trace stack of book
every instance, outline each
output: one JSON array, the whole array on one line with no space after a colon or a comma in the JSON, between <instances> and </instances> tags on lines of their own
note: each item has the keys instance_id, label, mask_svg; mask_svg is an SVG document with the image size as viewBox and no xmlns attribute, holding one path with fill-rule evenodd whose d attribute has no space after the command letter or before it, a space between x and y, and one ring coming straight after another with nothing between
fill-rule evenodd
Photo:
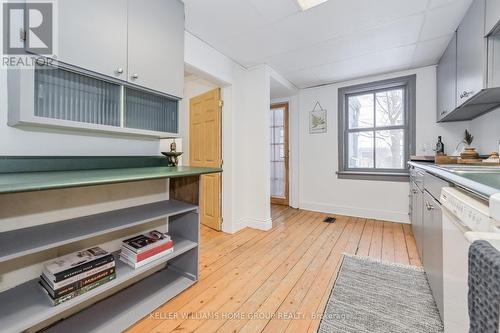
<instances>
[{"instance_id":1,"label":"stack of book","mask_svg":"<svg viewBox=\"0 0 500 333\"><path fill-rule=\"evenodd\" d=\"M76 297L108 282L112 280L116 277L115 270L115 261L113 255L99 247L94 247L89 249L69 254L51 261L45 264L40 279L40 283L49 296L53 306Z\"/></svg>"},{"instance_id":2,"label":"stack of book","mask_svg":"<svg viewBox=\"0 0 500 333\"><path fill-rule=\"evenodd\" d=\"M121 260L135 269L162 258L168 255L174 251L173 242L169 235L154 230L145 234L139 235L123 241L120 256Z\"/></svg>"}]
</instances>

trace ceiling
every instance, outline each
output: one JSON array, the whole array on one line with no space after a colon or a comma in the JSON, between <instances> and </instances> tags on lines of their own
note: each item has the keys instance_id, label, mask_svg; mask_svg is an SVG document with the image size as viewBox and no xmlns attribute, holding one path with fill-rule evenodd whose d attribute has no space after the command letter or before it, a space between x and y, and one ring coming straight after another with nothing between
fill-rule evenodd
<instances>
[{"instance_id":1,"label":"ceiling","mask_svg":"<svg viewBox=\"0 0 500 333\"><path fill-rule=\"evenodd\" d=\"M245 67L266 63L298 87L302 88L329 83L343 81L359 77L436 64L469 6L472 0L330 0L303 13L295 0L184 0L186 7L186 30L207 42L215 48Z\"/></svg>"}]
</instances>

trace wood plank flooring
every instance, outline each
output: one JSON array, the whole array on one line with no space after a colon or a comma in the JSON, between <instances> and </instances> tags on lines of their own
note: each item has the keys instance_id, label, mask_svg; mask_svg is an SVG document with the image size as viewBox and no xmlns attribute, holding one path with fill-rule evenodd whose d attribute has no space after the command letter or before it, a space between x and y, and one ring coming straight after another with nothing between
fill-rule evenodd
<instances>
[{"instance_id":1,"label":"wood plank flooring","mask_svg":"<svg viewBox=\"0 0 500 333\"><path fill-rule=\"evenodd\" d=\"M266 232L247 228L233 235L224 234L205 227L201 228L200 281L155 311L153 315L145 318L129 329L129 333L162 332L270 332L316 332L320 322L318 314L322 314L335 280L343 252L399 263L421 266L410 226L390 222L336 215L337 221L332 224L322 222L326 214L293 209L285 206L272 205L273 229Z\"/></svg>"}]
</instances>

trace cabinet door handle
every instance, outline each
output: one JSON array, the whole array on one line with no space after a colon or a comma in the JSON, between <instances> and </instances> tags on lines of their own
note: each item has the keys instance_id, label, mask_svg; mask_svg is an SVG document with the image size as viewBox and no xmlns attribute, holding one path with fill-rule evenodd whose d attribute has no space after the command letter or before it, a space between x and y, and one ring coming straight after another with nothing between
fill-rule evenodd
<instances>
[{"instance_id":1,"label":"cabinet door handle","mask_svg":"<svg viewBox=\"0 0 500 333\"><path fill-rule=\"evenodd\" d=\"M417 194L418 191L414 189L412 191L413 194Z\"/></svg>"},{"instance_id":2,"label":"cabinet door handle","mask_svg":"<svg viewBox=\"0 0 500 333\"><path fill-rule=\"evenodd\" d=\"M132 79L138 79L139 77L139 75L134 73L132 76Z\"/></svg>"},{"instance_id":3,"label":"cabinet door handle","mask_svg":"<svg viewBox=\"0 0 500 333\"><path fill-rule=\"evenodd\" d=\"M121 68L117 68L116 73L118 74L122 74L124 72L123 68L119 67Z\"/></svg>"},{"instance_id":4,"label":"cabinet door handle","mask_svg":"<svg viewBox=\"0 0 500 333\"><path fill-rule=\"evenodd\" d=\"M474 94L474 91L464 91L460 96L461 98L465 98L469 97L469 96Z\"/></svg>"},{"instance_id":5,"label":"cabinet door handle","mask_svg":"<svg viewBox=\"0 0 500 333\"><path fill-rule=\"evenodd\" d=\"M429 211L433 210L435 207L431 204L427 202L426 203L426 209Z\"/></svg>"}]
</instances>

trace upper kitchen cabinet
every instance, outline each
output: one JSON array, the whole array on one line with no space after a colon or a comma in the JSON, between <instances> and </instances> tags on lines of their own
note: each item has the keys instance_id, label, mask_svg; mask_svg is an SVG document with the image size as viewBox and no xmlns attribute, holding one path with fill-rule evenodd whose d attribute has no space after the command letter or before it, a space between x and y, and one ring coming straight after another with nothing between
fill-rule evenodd
<instances>
[{"instance_id":1,"label":"upper kitchen cabinet","mask_svg":"<svg viewBox=\"0 0 500 333\"><path fill-rule=\"evenodd\" d=\"M499 39L495 36L485 37L486 7L486 0L474 0L458 28L456 35L457 42L456 51L456 74L446 69L449 55L445 54L438 65L438 97L439 101L449 101L452 97L456 97L456 106L450 113L440 114L447 109L448 103L438 102L438 121L443 122L471 120L500 106L500 72L497 68L500 64ZM447 82L452 81L456 75L456 90L454 94L443 87L447 86Z\"/></svg>"},{"instance_id":2,"label":"upper kitchen cabinet","mask_svg":"<svg viewBox=\"0 0 500 333\"><path fill-rule=\"evenodd\" d=\"M67 64L102 74L171 96L181 98L183 91L184 63L184 4L179 0L127 0L85 0L58 0L59 21L59 60Z\"/></svg>"},{"instance_id":3,"label":"upper kitchen cabinet","mask_svg":"<svg viewBox=\"0 0 500 333\"><path fill-rule=\"evenodd\" d=\"M485 31L487 35L491 34L498 33L500 29L499 23L500 19L500 1L498 0L486 0L486 14Z\"/></svg>"},{"instance_id":4,"label":"upper kitchen cabinet","mask_svg":"<svg viewBox=\"0 0 500 333\"><path fill-rule=\"evenodd\" d=\"M84 1L78 0L65 0L58 1L59 37L58 59L62 62L116 78L125 80L127 76L127 5L123 0L88 0Z\"/></svg>"},{"instance_id":5,"label":"upper kitchen cabinet","mask_svg":"<svg viewBox=\"0 0 500 333\"><path fill-rule=\"evenodd\" d=\"M132 83L155 90L167 93L172 96L181 97L183 93L184 59L184 6L182 2L175 0L147 0L129 0L128 35L128 80Z\"/></svg>"},{"instance_id":6,"label":"upper kitchen cabinet","mask_svg":"<svg viewBox=\"0 0 500 333\"><path fill-rule=\"evenodd\" d=\"M486 38L484 38L485 6L485 0L475 0L471 5L466 15L460 25L457 32L457 105L460 105L483 89L485 81L484 72L485 74L486 50Z\"/></svg>"},{"instance_id":7,"label":"upper kitchen cabinet","mask_svg":"<svg viewBox=\"0 0 500 333\"><path fill-rule=\"evenodd\" d=\"M454 35L438 64L437 71L437 101L438 105L437 110L437 117L438 121L445 117L445 116L456 108L457 74L457 44L456 33Z\"/></svg>"}]
</instances>

